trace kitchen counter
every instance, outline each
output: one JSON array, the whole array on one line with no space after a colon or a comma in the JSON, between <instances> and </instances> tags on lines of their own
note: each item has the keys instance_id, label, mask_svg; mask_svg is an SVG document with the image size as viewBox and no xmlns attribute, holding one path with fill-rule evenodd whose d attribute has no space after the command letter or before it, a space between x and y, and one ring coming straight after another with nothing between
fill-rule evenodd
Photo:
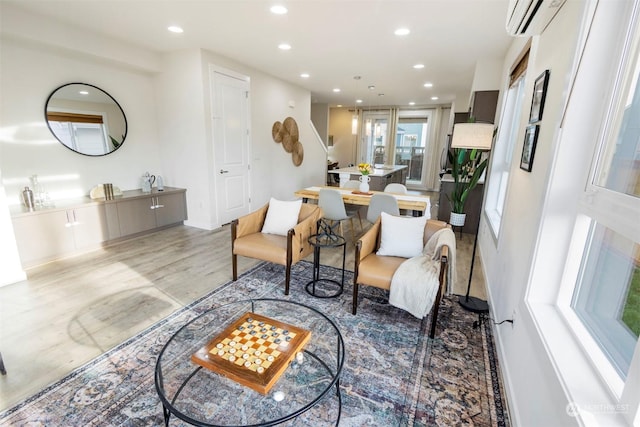
<instances>
[{"instance_id":1,"label":"kitchen counter","mask_svg":"<svg viewBox=\"0 0 640 427\"><path fill-rule=\"evenodd\" d=\"M407 165L399 165L395 166L385 166L381 168L374 168L369 175L370 179L370 189L376 191L383 191L387 184L394 183L400 183L406 185L406 180L408 169ZM327 172L340 175L340 183L341 187L347 180L359 180L361 173L356 166L330 170Z\"/></svg>"}]
</instances>

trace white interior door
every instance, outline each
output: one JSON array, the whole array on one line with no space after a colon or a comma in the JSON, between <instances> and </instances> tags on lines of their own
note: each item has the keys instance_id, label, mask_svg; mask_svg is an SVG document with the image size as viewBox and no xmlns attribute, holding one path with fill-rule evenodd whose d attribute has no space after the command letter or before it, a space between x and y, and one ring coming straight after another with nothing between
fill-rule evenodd
<instances>
[{"instance_id":1,"label":"white interior door","mask_svg":"<svg viewBox=\"0 0 640 427\"><path fill-rule=\"evenodd\" d=\"M216 210L219 225L223 225L245 214L250 212L249 159L249 83L246 79L238 78L213 70L212 74L213 78L212 93L213 133L215 190Z\"/></svg>"}]
</instances>

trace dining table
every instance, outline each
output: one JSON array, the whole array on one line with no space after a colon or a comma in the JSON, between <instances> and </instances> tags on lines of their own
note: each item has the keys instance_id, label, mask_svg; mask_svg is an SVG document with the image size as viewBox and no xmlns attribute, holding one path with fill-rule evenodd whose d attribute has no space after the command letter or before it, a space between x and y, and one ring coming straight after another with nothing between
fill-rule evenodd
<instances>
[{"instance_id":1,"label":"dining table","mask_svg":"<svg viewBox=\"0 0 640 427\"><path fill-rule=\"evenodd\" d=\"M365 206L369 206L370 201L373 194L380 193L388 194L393 196L398 200L398 209L412 211L413 216L426 216L430 219L430 197L425 195L411 194L405 194L377 191L370 191L366 193L359 192L357 189L336 187L334 186L312 186L297 191L294 193L296 197L300 197L306 202L309 200L318 200L320 190L324 188L333 189L340 192L343 200L346 204Z\"/></svg>"}]
</instances>

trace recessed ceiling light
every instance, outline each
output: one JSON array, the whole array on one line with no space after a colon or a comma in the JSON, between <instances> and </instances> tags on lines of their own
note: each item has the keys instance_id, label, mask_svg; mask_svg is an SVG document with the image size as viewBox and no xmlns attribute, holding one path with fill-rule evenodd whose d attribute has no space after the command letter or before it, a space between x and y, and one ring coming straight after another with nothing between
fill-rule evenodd
<instances>
[{"instance_id":1,"label":"recessed ceiling light","mask_svg":"<svg viewBox=\"0 0 640 427\"><path fill-rule=\"evenodd\" d=\"M356 103L361 103L364 101L362 99L358 99L357 98Z\"/></svg>"},{"instance_id":2,"label":"recessed ceiling light","mask_svg":"<svg viewBox=\"0 0 640 427\"><path fill-rule=\"evenodd\" d=\"M373 85L369 85L368 88L370 90L374 90L375 88L375 86Z\"/></svg>"},{"instance_id":3,"label":"recessed ceiling light","mask_svg":"<svg viewBox=\"0 0 640 427\"><path fill-rule=\"evenodd\" d=\"M89 92L85 90L81 90L80 92L79 90L79 94L84 95L88 95L89 93Z\"/></svg>"},{"instance_id":4,"label":"recessed ceiling light","mask_svg":"<svg viewBox=\"0 0 640 427\"><path fill-rule=\"evenodd\" d=\"M426 66L423 64L416 64L412 67L415 69L422 69Z\"/></svg>"},{"instance_id":5,"label":"recessed ceiling light","mask_svg":"<svg viewBox=\"0 0 640 427\"><path fill-rule=\"evenodd\" d=\"M428 82L423 85L423 86L427 88L429 88L433 87L433 84L429 82Z\"/></svg>"},{"instance_id":6,"label":"recessed ceiling light","mask_svg":"<svg viewBox=\"0 0 640 427\"><path fill-rule=\"evenodd\" d=\"M430 100L437 100L440 98L436 96L434 96L430 98L432 99Z\"/></svg>"},{"instance_id":7,"label":"recessed ceiling light","mask_svg":"<svg viewBox=\"0 0 640 427\"><path fill-rule=\"evenodd\" d=\"M337 104L338 109L339 108L343 107L343 105L341 104Z\"/></svg>"},{"instance_id":8,"label":"recessed ceiling light","mask_svg":"<svg viewBox=\"0 0 640 427\"><path fill-rule=\"evenodd\" d=\"M384 93L379 93L378 96L381 97L385 96Z\"/></svg>"},{"instance_id":9,"label":"recessed ceiling light","mask_svg":"<svg viewBox=\"0 0 640 427\"><path fill-rule=\"evenodd\" d=\"M181 27L177 26L170 26L166 29L168 29L168 31L175 33L183 33L184 31Z\"/></svg>"},{"instance_id":10,"label":"recessed ceiling light","mask_svg":"<svg viewBox=\"0 0 640 427\"><path fill-rule=\"evenodd\" d=\"M341 91L341 89L339 88L335 88L334 87L333 92L337 93Z\"/></svg>"},{"instance_id":11,"label":"recessed ceiling light","mask_svg":"<svg viewBox=\"0 0 640 427\"><path fill-rule=\"evenodd\" d=\"M285 6L281 5L275 5L271 7L270 10L272 13L280 15L289 13L288 12L288 10Z\"/></svg>"},{"instance_id":12,"label":"recessed ceiling light","mask_svg":"<svg viewBox=\"0 0 640 427\"><path fill-rule=\"evenodd\" d=\"M411 101L412 102L407 103L412 106L415 105L415 102Z\"/></svg>"},{"instance_id":13,"label":"recessed ceiling light","mask_svg":"<svg viewBox=\"0 0 640 427\"><path fill-rule=\"evenodd\" d=\"M410 32L411 31L407 28L399 28L394 31L394 33L395 35L400 36L404 36L409 34Z\"/></svg>"},{"instance_id":14,"label":"recessed ceiling light","mask_svg":"<svg viewBox=\"0 0 640 427\"><path fill-rule=\"evenodd\" d=\"M308 78L311 76L307 73L303 73L299 75L301 76L299 77L304 78Z\"/></svg>"},{"instance_id":15,"label":"recessed ceiling light","mask_svg":"<svg viewBox=\"0 0 640 427\"><path fill-rule=\"evenodd\" d=\"M290 50L292 46L286 43L282 43L278 45L278 48L282 50Z\"/></svg>"}]
</instances>

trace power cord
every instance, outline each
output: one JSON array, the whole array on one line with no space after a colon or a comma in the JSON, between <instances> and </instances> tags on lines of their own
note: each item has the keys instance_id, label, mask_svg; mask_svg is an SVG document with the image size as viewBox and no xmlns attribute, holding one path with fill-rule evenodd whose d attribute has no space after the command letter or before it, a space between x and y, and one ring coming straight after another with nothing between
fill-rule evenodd
<instances>
[{"instance_id":1,"label":"power cord","mask_svg":"<svg viewBox=\"0 0 640 427\"><path fill-rule=\"evenodd\" d=\"M473 323L473 327L474 329L479 328L484 318L489 320L489 321L493 322L494 325L501 325L505 323L508 323L513 324L515 320L511 319L505 319L499 322L496 321L491 317L484 313L479 313L479 320L474 321Z\"/></svg>"}]
</instances>

